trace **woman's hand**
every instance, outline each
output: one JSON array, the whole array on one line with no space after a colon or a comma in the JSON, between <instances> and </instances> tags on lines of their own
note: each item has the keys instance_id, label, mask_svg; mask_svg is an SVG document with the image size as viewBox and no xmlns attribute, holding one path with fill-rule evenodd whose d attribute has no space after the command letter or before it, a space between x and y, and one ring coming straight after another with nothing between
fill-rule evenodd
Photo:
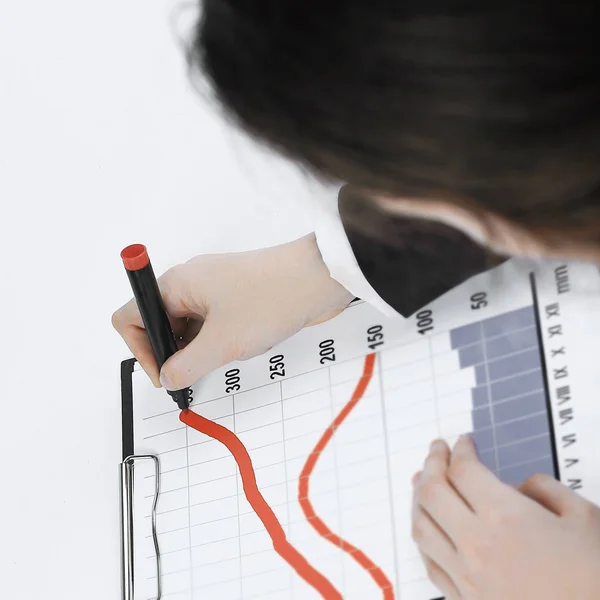
<instances>
[{"instance_id":1,"label":"woman's hand","mask_svg":"<svg viewBox=\"0 0 600 600\"><path fill-rule=\"evenodd\" d=\"M591 600L600 597L600 509L549 476L534 476L517 489L503 484L478 459L474 445L470 438L464 437L459 440L452 452L444 441L433 442L422 472L414 477L413 535L424 560L431 580L449 600Z\"/></svg>"},{"instance_id":2,"label":"woman's hand","mask_svg":"<svg viewBox=\"0 0 600 600\"><path fill-rule=\"evenodd\" d=\"M307 326L319 323L338 315L354 297L330 276L312 234L293 242L261 250L241 253L199 256L166 272L158 282L176 337L180 339L181 350L164 364L160 375L135 301L131 300L113 315L113 324L155 385L174 390L190 386L210 371L234 360L247 359L260 354Z\"/></svg>"}]
</instances>

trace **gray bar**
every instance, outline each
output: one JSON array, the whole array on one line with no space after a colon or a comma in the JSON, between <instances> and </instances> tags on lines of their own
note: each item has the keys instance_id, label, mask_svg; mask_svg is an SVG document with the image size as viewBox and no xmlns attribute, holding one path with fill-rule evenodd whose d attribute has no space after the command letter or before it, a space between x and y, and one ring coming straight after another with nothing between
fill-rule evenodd
<instances>
[{"instance_id":1,"label":"gray bar","mask_svg":"<svg viewBox=\"0 0 600 600\"><path fill-rule=\"evenodd\" d=\"M481 340L481 327L480 323L474 323L457 328L450 331L451 349L456 349L475 342Z\"/></svg>"},{"instance_id":2,"label":"gray bar","mask_svg":"<svg viewBox=\"0 0 600 600\"><path fill-rule=\"evenodd\" d=\"M510 400L492 404L493 419L496 424L514 420L524 416L538 413L547 409L545 395L543 391L539 391L534 393L519 397Z\"/></svg>"},{"instance_id":3,"label":"gray bar","mask_svg":"<svg viewBox=\"0 0 600 600\"><path fill-rule=\"evenodd\" d=\"M545 458L521 465L501 470L499 474L500 478L505 484L512 485L518 485L522 483L527 479L535 474L542 473L555 476L553 461L551 457Z\"/></svg>"},{"instance_id":4,"label":"gray bar","mask_svg":"<svg viewBox=\"0 0 600 600\"><path fill-rule=\"evenodd\" d=\"M516 421L505 423L500 425L496 425L495 430L496 442L498 446L508 444L540 435L549 433L549 428L548 419L546 414L540 414Z\"/></svg>"},{"instance_id":5,"label":"gray bar","mask_svg":"<svg viewBox=\"0 0 600 600\"><path fill-rule=\"evenodd\" d=\"M491 427L483 430L475 431L471 434L471 437L476 446L479 454L481 453L494 448L494 433Z\"/></svg>"},{"instance_id":6,"label":"gray bar","mask_svg":"<svg viewBox=\"0 0 600 600\"><path fill-rule=\"evenodd\" d=\"M484 336L485 338L505 334L512 331L535 325L535 315L533 305L510 312L482 321Z\"/></svg>"},{"instance_id":7,"label":"gray bar","mask_svg":"<svg viewBox=\"0 0 600 600\"><path fill-rule=\"evenodd\" d=\"M489 451L478 452L480 460L484 466L493 471L497 471L496 454L494 450L487 450Z\"/></svg>"},{"instance_id":8,"label":"gray bar","mask_svg":"<svg viewBox=\"0 0 600 600\"><path fill-rule=\"evenodd\" d=\"M490 382L535 369L541 368L541 363L538 349L534 348L517 354L510 355L500 359L493 361L488 364L488 371Z\"/></svg>"},{"instance_id":9,"label":"gray bar","mask_svg":"<svg viewBox=\"0 0 600 600\"><path fill-rule=\"evenodd\" d=\"M478 407L486 405L490 403L489 394L489 389L487 385L471 388L471 394L472 398L473 408L478 408Z\"/></svg>"},{"instance_id":10,"label":"gray bar","mask_svg":"<svg viewBox=\"0 0 600 600\"><path fill-rule=\"evenodd\" d=\"M543 387L543 379L541 369L499 381L491 384L491 390L492 402L496 402L508 398L535 391ZM481 382L477 381L478 385Z\"/></svg>"},{"instance_id":11,"label":"gray bar","mask_svg":"<svg viewBox=\"0 0 600 600\"><path fill-rule=\"evenodd\" d=\"M479 366L475 366L475 372L476 384L479 385L485 384L487 381L487 370L485 365L477 365Z\"/></svg>"},{"instance_id":12,"label":"gray bar","mask_svg":"<svg viewBox=\"0 0 600 600\"><path fill-rule=\"evenodd\" d=\"M523 330L512 332L508 334L485 341L486 357L490 360L525 349L538 346L537 332L533 324L531 327Z\"/></svg>"},{"instance_id":13,"label":"gray bar","mask_svg":"<svg viewBox=\"0 0 600 600\"><path fill-rule=\"evenodd\" d=\"M473 430L476 431L487 428L492 426L492 421L491 412L489 407L482 407L484 408L479 408L472 411L473 426Z\"/></svg>"},{"instance_id":14,"label":"gray bar","mask_svg":"<svg viewBox=\"0 0 600 600\"><path fill-rule=\"evenodd\" d=\"M504 469L523 462L530 459L545 457L552 455L551 439L549 435L545 435L507 446L500 447L497 449L499 468Z\"/></svg>"},{"instance_id":15,"label":"gray bar","mask_svg":"<svg viewBox=\"0 0 600 600\"><path fill-rule=\"evenodd\" d=\"M459 363L461 369L468 368L484 361L483 347L482 343L477 343L459 349Z\"/></svg>"}]
</instances>

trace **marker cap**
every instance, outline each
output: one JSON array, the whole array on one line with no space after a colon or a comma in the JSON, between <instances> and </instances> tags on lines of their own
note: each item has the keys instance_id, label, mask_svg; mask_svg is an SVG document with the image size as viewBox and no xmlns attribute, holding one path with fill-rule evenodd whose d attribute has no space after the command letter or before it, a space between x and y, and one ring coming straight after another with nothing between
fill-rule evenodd
<instances>
[{"instance_id":1,"label":"marker cap","mask_svg":"<svg viewBox=\"0 0 600 600\"><path fill-rule=\"evenodd\" d=\"M146 247L141 244L133 244L122 250L121 255L125 268L130 271L140 270L149 264L149 258Z\"/></svg>"}]
</instances>

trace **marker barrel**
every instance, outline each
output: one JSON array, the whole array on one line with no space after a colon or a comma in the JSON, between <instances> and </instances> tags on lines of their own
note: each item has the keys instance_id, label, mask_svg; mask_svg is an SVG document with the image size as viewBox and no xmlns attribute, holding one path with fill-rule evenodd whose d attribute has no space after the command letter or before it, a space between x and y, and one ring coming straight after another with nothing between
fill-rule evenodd
<instances>
[{"instance_id":1,"label":"marker barrel","mask_svg":"<svg viewBox=\"0 0 600 600\"><path fill-rule=\"evenodd\" d=\"M153 269L144 246L140 244L135 244L124 249L121 254L137 305L139 309L159 370L170 357L177 352L178 348ZM191 391L188 387L181 390L167 391L182 411L189 407Z\"/></svg>"}]
</instances>

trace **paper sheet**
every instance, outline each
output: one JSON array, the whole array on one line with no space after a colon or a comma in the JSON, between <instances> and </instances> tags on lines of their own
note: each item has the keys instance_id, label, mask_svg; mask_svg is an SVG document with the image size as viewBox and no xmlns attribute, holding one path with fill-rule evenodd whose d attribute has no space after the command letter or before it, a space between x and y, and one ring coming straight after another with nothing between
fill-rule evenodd
<instances>
[{"instance_id":1,"label":"paper sheet","mask_svg":"<svg viewBox=\"0 0 600 600\"><path fill-rule=\"evenodd\" d=\"M541 267L512 261L489 273L476 277L405 321L384 318L366 303L356 303L335 319L304 331L258 358L226 366L212 373L194 388L193 411L233 431L250 454L259 490L285 532L289 542L344 600L376 599L431 600L441 595L428 581L410 535L411 475L420 468L431 441L440 435L453 443L461 433L472 432L483 461L507 483L518 483L538 471L553 474L591 500L600 502L600 441L596 431L600 423L599 378L596 342L600 337L600 272L590 265L551 263ZM326 597L274 551L272 541L244 494L235 461L221 443L184 425L163 390L154 389L142 371L134 372L134 444L136 453L157 453L162 475L158 522L165 600L301 600ZM137 598L153 598L156 583L149 523L153 476L136 467ZM299 478L310 456L317 461L307 480L308 493L299 493ZM354 545L353 553L341 540Z\"/></svg>"}]
</instances>

